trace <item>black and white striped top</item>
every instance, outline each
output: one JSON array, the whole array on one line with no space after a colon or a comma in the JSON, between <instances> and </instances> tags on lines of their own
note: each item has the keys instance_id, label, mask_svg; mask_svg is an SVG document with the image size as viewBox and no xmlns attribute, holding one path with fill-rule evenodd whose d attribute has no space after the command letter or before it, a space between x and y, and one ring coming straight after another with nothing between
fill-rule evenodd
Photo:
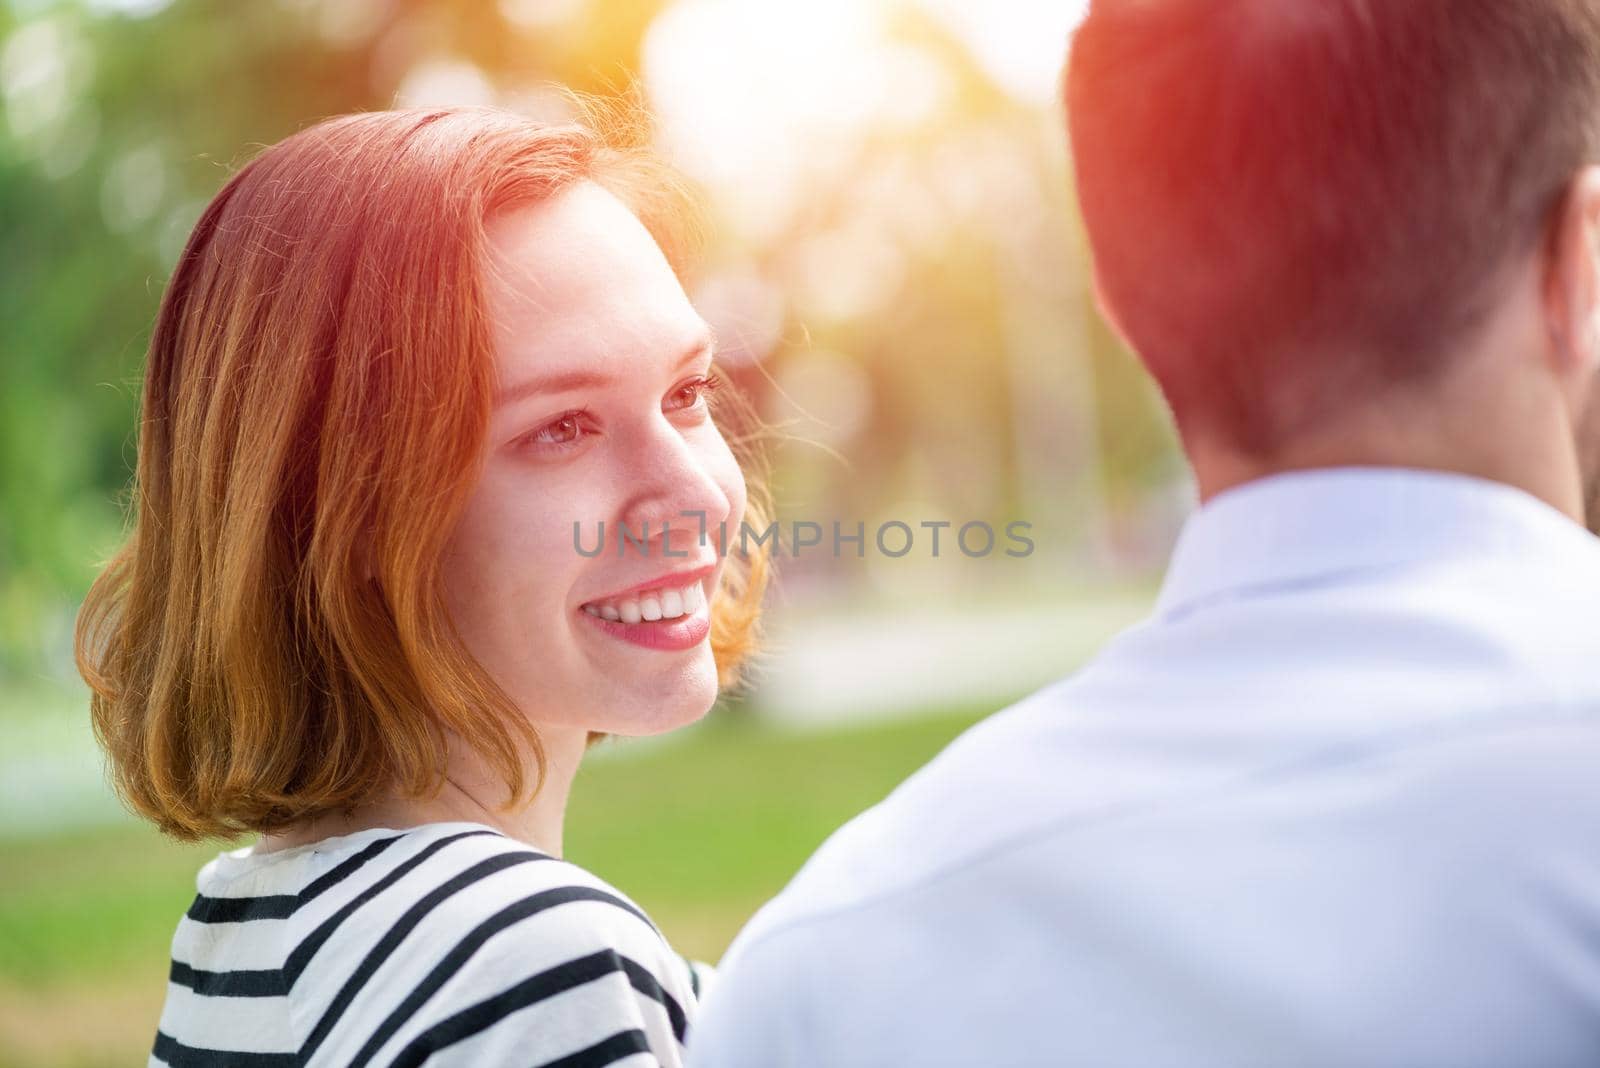
<instances>
[{"instance_id":1,"label":"black and white striped top","mask_svg":"<svg viewBox=\"0 0 1600 1068\"><path fill-rule=\"evenodd\" d=\"M299 1066L619 1066L633 1068L681 1065L686 1028L695 1013L704 972L674 953L646 915L622 894L579 867L543 854L483 824L432 823L407 830L372 829L257 856L248 847L220 854L199 871L196 899L174 934L169 987L149 1065L260 1068Z\"/></svg>"}]
</instances>

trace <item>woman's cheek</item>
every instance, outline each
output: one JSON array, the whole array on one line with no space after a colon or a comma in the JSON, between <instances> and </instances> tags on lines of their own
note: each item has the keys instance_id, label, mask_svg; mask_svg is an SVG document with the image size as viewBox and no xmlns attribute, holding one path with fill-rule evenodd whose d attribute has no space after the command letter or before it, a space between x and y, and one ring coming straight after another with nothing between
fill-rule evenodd
<instances>
[{"instance_id":1,"label":"woman's cheek","mask_svg":"<svg viewBox=\"0 0 1600 1068\"><path fill-rule=\"evenodd\" d=\"M598 511L596 484L602 481L587 464L541 464L530 462L509 464L503 469L498 491L501 502L499 523L506 543L514 545L519 555L536 554L543 561L561 561L563 552L572 556L573 527L576 522L589 530L597 519L607 518Z\"/></svg>"}]
</instances>

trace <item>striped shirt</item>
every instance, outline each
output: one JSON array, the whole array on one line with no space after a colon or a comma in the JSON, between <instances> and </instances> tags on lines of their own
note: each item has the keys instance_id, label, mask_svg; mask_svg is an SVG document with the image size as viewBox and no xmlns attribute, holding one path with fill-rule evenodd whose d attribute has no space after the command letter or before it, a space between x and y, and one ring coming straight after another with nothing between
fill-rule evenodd
<instances>
[{"instance_id":1,"label":"striped shirt","mask_svg":"<svg viewBox=\"0 0 1600 1068\"><path fill-rule=\"evenodd\" d=\"M174 934L168 991L149 1065L263 1068L327 1065L356 1066L680 1066L686 1029L697 1007L703 972L676 954L638 906L586 870L546 855L483 824L453 821L406 829L372 829L256 856L249 847L219 854L199 871L196 898Z\"/></svg>"}]
</instances>

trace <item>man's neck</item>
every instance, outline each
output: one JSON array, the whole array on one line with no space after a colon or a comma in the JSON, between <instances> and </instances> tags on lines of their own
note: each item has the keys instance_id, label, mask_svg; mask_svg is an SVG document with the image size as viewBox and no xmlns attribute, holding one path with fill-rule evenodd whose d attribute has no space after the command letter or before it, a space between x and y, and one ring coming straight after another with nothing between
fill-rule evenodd
<instances>
[{"instance_id":1,"label":"man's neck","mask_svg":"<svg viewBox=\"0 0 1600 1068\"><path fill-rule=\"evenodd\" d=\"M1584 492L1573 422L1556 392L1536 380L1512 379L1489 382L1466 380L1370 400L1361 408L1344 410L1302 429L1269 454L1252 454L1235 449L1218 436L1185 432L1184 442L1203 502L1231 487L1274 474L1334 467L1396 467L1449 472L1495 481L1521 489L1583 524L1585 516Z\"/></svg>"}]
</instances>

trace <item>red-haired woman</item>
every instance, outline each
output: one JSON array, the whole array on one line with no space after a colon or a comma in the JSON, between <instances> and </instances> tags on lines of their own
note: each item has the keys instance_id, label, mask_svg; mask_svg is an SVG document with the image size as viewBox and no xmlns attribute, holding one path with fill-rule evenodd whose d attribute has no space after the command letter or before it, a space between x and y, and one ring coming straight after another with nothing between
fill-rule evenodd
<instances>
[{"instance_id":1,"label":"red-haired woman","mask_svg":"<svg viewBox=\"0 0 1600 1068\"><path fill-rule=\"evenodd\" d=\"M728 558L713 531L746 515L742 470L709 412L711 337L678 283L676 187L663 167L580 124L549 126L488 108L364 113L323 122L270 147L229 181L201 217L162 300L145 376L132 536L92 588L79 619L77 655L118 788L131 807L177 839L262 835L206 864L174 938L169 988L151 1061L173 1065L678 1064L700 980L635 904L591 874L561 860L563 810L579 760L595 735L661 733L701 717L752 647L765 560Z\"/></svg>"}]
</instances>

